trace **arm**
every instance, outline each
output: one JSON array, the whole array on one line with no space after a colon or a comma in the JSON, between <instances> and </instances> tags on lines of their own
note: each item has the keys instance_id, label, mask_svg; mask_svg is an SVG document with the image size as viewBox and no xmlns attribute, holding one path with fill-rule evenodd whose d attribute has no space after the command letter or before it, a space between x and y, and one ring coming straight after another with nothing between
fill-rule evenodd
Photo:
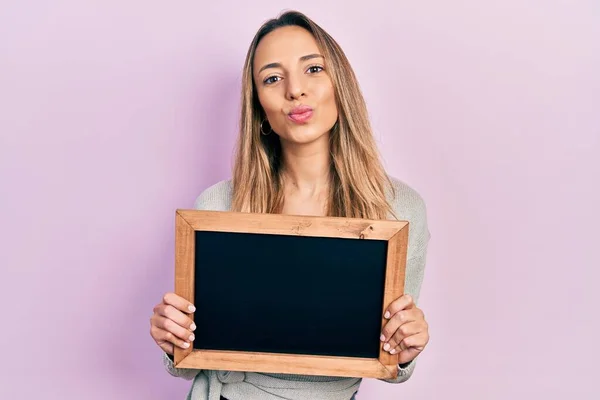
<instances>
[{"instance_id":1,"label":"arm","mask_svg":"<svg viewBox=\"0 0 600 400\"><path fill-rule=\"evenodd\" d=\"M426 246L418 252L420 253L412 258L407 260L406 287L405 293L412 296L416 303L419 295L426 258ZM382 379L389 383L402 383L410 378L414 370L416 362L416 358L408 363L399 365L399 371L397 379Z\"/></svg>"},{"instance_id":2,"label":"arm","mask_svg":"<svg viewBox=\"0 0 600 400\"><path fill-rule=\"evenodd\" d=\"M427 249L430 237L430 233L428 228L426 206L420 195L405 185L397 185L395 189L396 191L396 203L394 209L400 220L409 220L409 232L408 249L405 279L405 289L404 293L412 296L415 304L418 304L419 297L425 269L427 253ZM398 377L395 379L380 379L389 383L401 383L406 381L412 376L416 363L416 359L407 363L398 365Z\"/></svg>"},{"instance_id":3,"label":"arm","mask_svg":"<svg viewBox=\"0 0 600 400\"><path fill-rule=\"evenodd\" d=\"M229 209L230 205L231 189L230 181L222 181L204 190L196 199L194 203L194 209L199 210L221 210L225 211ZM202 370L194 369L178 368L174 366L174 360L173 356L163 351L162 353L163 363L166 370L173 376L188 380L192 380Z\"/></svg>"}]
</instances>

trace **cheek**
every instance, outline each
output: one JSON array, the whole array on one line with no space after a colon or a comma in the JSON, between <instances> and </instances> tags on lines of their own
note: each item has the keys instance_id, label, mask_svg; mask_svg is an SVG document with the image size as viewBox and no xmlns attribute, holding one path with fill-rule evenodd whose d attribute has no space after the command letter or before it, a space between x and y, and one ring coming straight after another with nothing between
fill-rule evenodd
<instances>
[{"instance_id":1,"label":"cheek","mask_svg":"<svg viewBox=\"0 0 600 400\"><path fill-rule=\"evenodd\" d=\"M272 91L259 91L258 96L260 104L267 116L272 123L272 125L277 123L276 119L280 117L281 103L277 94Z\"/></svg>"},{"instance_id":2,"label":"cheek","mask_svg":"<svg viewBox=\"0 0 600 400\"><path fill-rule=\"evenodd\" d=\"M258 91L258 97L260 104L267 114L269 111L273 109L273 100L271 95L270 97L267 92L260 90L262 91Z\"/></svg>"},{"instance_id":3,"label":"cheek","mask_svg":"<svg viewBox=\"0 0 600 400\"><path fill-rule=\"evenodd\" d=\"M335 99L335 92L333 86L329 84L329 86L324 87L320 95L321 99L320 100L326 114L326 118L329 120L333 119L334 121L337 120L338 114L337 105Z\"/></svg>"}]
</instances>

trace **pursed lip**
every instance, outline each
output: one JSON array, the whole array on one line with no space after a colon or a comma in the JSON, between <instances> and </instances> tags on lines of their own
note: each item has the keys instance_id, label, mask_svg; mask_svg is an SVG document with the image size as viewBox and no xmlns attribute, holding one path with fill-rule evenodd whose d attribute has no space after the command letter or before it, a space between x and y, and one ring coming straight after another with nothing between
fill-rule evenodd
<instances>
[{"instance_id":1,"label":"pursed lip","mask_svg":"<svg viewBox=\"0 0 600 400\"><path fill-rule=\"evenodd\" d=\"M300 105L295 107L289 112L288 116L289 115L296 114L302 114L313 110L312 107L305 105Z\"/></svg>"},{"instance_id":2,"label":"pursed lip","mask_svg":"<svg viewBox=\"0 0 600 400\"><path fill-rule=\"evenodd\" d=\"M296 123L304 123L308 121L312 117L313 111L312 107L304 105L300 105L293 108L288 114L288 118L292 121Z\"/></svg>"}]
</instances>

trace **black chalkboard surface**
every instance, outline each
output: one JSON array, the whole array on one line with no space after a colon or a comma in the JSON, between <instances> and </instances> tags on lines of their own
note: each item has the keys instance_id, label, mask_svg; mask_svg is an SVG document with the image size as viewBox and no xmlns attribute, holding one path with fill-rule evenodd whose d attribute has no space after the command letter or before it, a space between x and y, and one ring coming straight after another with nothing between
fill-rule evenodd
<instances>
[{"instance_id":1,"label":"black chalkboard surface","mask_svg":"<svg viewBox=\"0 0 600 400\"><path fill-rule=\"evenodd\" d=\"M379 338L384 322L383 313L386 307L403 293L408 233L408 222L325 217L316 217L192 210L176 210L175 292L196 305L196 311L190 315L197 326L193 346L187 349L175 348L174 363L179 368L189 368L318 375L390 378L397 376L397 356L384 351Z\"/></svg>"},{"instance_id":2,"label":"black chalkboard surface","mask_svg":"<svg viewBox=\"0 0 600 400\"><path fill-rule=\"evenodd\" d=\"M196 244L195 261L195 322L198 328L194 347L198 349L227 350L362 357L379 357L381 327L381 309L383 302L387 248L387 240L360 240L336 238L198 231L195 235Z\"/></svg>"}]
</instances>

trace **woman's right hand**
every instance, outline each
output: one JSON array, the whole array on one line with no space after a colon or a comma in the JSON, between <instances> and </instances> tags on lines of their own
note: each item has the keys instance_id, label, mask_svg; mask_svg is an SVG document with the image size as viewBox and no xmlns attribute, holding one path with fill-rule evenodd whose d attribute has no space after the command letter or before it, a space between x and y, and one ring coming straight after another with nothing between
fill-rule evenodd
<instances>
[{"instance_id":1,"label":"woman's right hand","mask_svg":"<svg viewBox=\"0 0 600 400\"><path fill-rule=\"evenodd\" d=\"M150 320L151 329L150 334L160 348L168 354L174 355L174 345L185 349L189 348L192 342L195 338L193 332L196 328L195 324L188 314L195 312L195 307L188 301L174 293L166 293L163 297L162 301L154 307L154 312Z\"/></svg>"}]
</instances>

